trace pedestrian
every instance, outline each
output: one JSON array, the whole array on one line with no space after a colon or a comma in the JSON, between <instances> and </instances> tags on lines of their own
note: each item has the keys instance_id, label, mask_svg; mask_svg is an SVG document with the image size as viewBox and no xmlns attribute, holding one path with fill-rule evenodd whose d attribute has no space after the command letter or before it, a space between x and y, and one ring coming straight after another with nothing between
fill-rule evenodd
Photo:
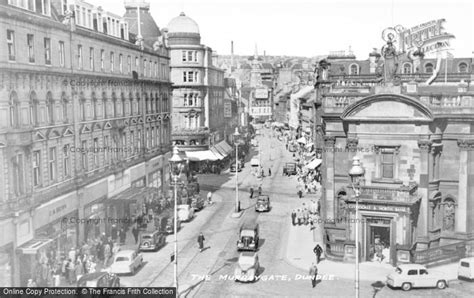
<instances>
[{"instance_id":1,"label":"pedestrian","mask_svg":"<svg viewBox=\"0 0 474 298\"><path fill-rule=\"evenodd\" d=\"M124 244L126 240L126 233L123 227L122 227L119 232L120 244Z\"/></svg>"},{"instance_id":2,"label":"pedestrian","mask_svg":"<svg viewBox=\"0 0 474 298\"><path fill-rule=\"evenodd\" d=\"M321 246L318 243L313 250L314 254L315 252L317 264L319 264L321 256L323 251Z\"/></svg>"},{"instance_id":3,"label":"pedestrian","mask_svg":"<svg viewBox=\"0 0 474 298\"><path fill-rule=\"evenodd\" d=\"M204 248L204 241L205 239L202 232L201 232L198 237L197 241L199 245L200 252L202 252Z\"/></svg>"},{"instance_id":4,"label":"pedestrian","mask_svg":"<svg viewBox=\"0 0 474 298\"><path fill-rule=\"evenodd\" d=\"M79 258L76 262L75 271L75 275L78 280L84 275L84 267L80 259Z\"/></svg>"},{"instance_id":5,"label":"pedestrian","mask_svg":"<svg viewBox=\"0 0 474 298\"><path fill-rule=\"evenodd\" d=\"M259 195L263 194L262 193L262 187L260 186L259 185L258 190Z\"/></svg>"},{"instance_id":6,"label":"pedestrian","mask_svg":"<svg viewBox=\"0 0 474 298\"><path fill-rule=\"evenodd\" d=\"M288 150L288 143L284 144L286 145L286 150Z\"/></svg>"},{"instance_id":7,"label":"pedestrian","mask_svg":"<svg viewBox=\"0 0 474 298\"><path fill-rule=\"evenodd\" d=\"M66 268L67 272L67 279L69 284L71 285L75 283L76 281L75 269L75 265L73 261L70 258L68 261L68 264Z\"/></svg>"},{"instance_id":8,"label":"pedestrian","mask_svg":"<svg viewBox=\"0 0 474 298\"><path fill-rule=\"evenodd\" d=\"M139 231L136 225L134 225L134 227L132 229L132 233L134 237L135 241L135 244L139 243L138 242Z\"/></svg>"},{"instance_id":9,"label":"pedestrian","mask_svg":"<svg viewBox=\"0 0 474 298\"><path fill-rule=\"evenodd\" d=\"M316 264L313 262L311 266L309 272L309 274L311 277L312 286L314 289L317 283L317 278L318 270Z\"/></svg>"},{"instance_id":10,"label":"pedestrian","mask_svg":"<svg viewBox=\"0 0 474 298\"><path fill-rule=\"evenodd\" d=\"M209 191L207 194L207 200L209 205L212 204L212 192Z\"/></svg>"},{"instance_id":11,"label":"pedestrian","mask_svg":"<svg viewBox=\"0 0 474 298\"><path fill-rule=\"evenodd\" d=\"M301 209L297 209L297 214L296 212L297 220L297 224L300 225L301 225L302 221L302 214Z\"/></svg>"},{"instance_id":12,"label":"pedestrian","mask_svg":"<svg viewBox=\"0 0 474 298\"><path fill-rule=\"evenodd\" d=\"M297 210L293 209L291 215L292 221L292 225L295 226L296 224L296 211Z\"/></svg>"},{"instance_id":13,"label":"pedestrian","mask_svg":"<svg viewBox=\"0 0 474 298\"><path fill-rule=\"evenodd\" d=\"M268 171L269 175L268 173L269 177L270 177L272 173L271 170L271 168L269 168Z\"/></svg>"},{"instance_id":14,"label":"pedestrian","mask_svg":"<svg viewBox=\"0 0 474 298\"><path fill-rule=\"evenodd\" d=\"M303 194L302 190L300 188L297 193L300 200L302 198Z\"/></svg>"},{"instance_id":15,"label":"pedestrian","mask_svg":"<svg viewBox=\"0 0 474 298\"><path fill-rule=\"evenodd\" d=\"M252 199L254 194L254 190L253 187L250 187L250 198Z\"/></svg>"}]
</instances>

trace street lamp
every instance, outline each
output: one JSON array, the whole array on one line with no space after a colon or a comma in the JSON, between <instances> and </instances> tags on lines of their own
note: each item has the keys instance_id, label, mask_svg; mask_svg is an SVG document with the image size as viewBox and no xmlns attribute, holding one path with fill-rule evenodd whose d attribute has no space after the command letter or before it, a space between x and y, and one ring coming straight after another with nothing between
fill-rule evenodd
<instances>
[{"instance_id":1,"label":"street lamp","mask_svg":"<svg viewBox=\"0 0 474 298\"><path fill-rule=\"evenodd\" d=\"M353 159L352 167L349 172L349 176L351 177L351 185L355 194L356 205L355 208L355 219L354 223L355 231L355 242L356 258L355 265L356 269L355 276L355 284L356 298L359 298L359 228L357 224L359 217L359 207L358 205L360 193L360 182L364 176L366 170L361 166L360 162L359 157L355 156Z\"/></svg>"},{"instance_id":2,"label":"street lamp","mask_svg":"<svg viewBox=\"0 0 474 298\"><path fill-rule=\"evenodd\" d=\"M235 212L236 214L240 212L240 210L238 192L238 149L240 134L238 130L238 127L236 127L233 135L233 139L236 150L235 162L236 176L236 186L235 207Z\"/></svg>"},{"instance_id":3,"label":"street lamp","mask_svg":"<svg viewBox=\"0 0 474 298\"><path fill-rule=\"evenodd\" d=\"M185 160L179 156L179 151L177 145L173 149L173 156L169 159L170 171L173 179L174 189L174 285L176 288L177 294L178 292L178 249L177 226L177 216L178 218L177 209L177 201L178 197L177 193L178 181L182 172L184 165Z\"/></svg>"}]
</instances>

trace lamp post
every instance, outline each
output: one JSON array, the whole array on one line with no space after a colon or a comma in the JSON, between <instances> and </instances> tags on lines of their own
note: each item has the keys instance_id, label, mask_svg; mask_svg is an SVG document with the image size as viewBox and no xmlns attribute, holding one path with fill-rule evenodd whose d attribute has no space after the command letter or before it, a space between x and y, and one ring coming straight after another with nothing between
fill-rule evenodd
<instances>
[{"instance_id":1,"label":"lamp post","mask_svg":"<svg viewBox=\"0 0 474 298\"><path fill-rule=\"evenodd\" d=\"M174 249L174 285L178 294L178 248L177 227L177 216L178 218L177 209L177 193L178 181L184 166L184 161L179 155L179 151L177 145L173 149L173 154L169 161L171 174L173 179L174 189Z\"/></svg>"},{"instance_id":2,"label":"lamp post","mask_svg":"<svg viewBox=\"0 0 474 298\"><path fill-rule=\"evenodd\" d=\"M236 149L235 164L236 172L236 177L235 194L236 192L235 201L235 212L236 214L240 212L239 200L238 193L238 150L239 140L240 134L238 130L238 127L236 127L233 136L234 144Z\"/></svg>"},{"instance_id":3,"label":"lamp post","mask_svg":"<svg viewBox=\"0 0 474 298\"><path fill-rule=\"evenodd\" d=\"M359 157L355 156L353 159L352 167L349 172L349 176L351 177L351 185L355 194L356 205L355 208L355 219L354 223L355 233L355 247L356 253L355 251L356 256L355 265L355 297L359 298L359 228L357 224L359 219L359 207L358 205L360 193L360 182L361 178L363 178L365 173L365 169L361 166Z\"/></svg>"}]
</instances>

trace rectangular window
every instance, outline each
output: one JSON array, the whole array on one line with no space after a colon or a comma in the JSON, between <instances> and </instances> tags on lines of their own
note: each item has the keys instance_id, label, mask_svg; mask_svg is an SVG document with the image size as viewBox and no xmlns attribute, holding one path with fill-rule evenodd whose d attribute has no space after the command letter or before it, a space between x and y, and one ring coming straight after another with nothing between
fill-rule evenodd
<instances>
[{"instance_id":1,"label":"rectangular window","mask_svg":"<svg viewBox=\"0 0 474 298\"><path fill-rule=\"evenodd\" d=\"M17 154L13 160L13 188L16 195L20 195L24 193L25 192L24 169L24 159L23 154Z\"/></svg>"},{"instance_id":2,"label":"rectangular window","mask_svg":"<svg viewBox=\"0 0 474 298\"><path fill-rule=\"evenodd\" d=\"M155 62L154 67L154 76L157 77L158 77L158 64L159 63Z\"/></svg>"},{"instance_id":3,"label":"rectangular window","mask_svg":"<svg viewBox=\"0 0 474 298\"><path fill-rule=\"evenodd\" d=\"M183 62L187 61L187 51L184 51L183 49L182 54L182 60Z\"/></svg>"},{"instance_id":4,"label":"rectangular window","mask_svg":"<svg viewBox=\"0 0 474 298\"><path fill-rule=\"evenodd\" d=\"M70 145L65 145L63 149L64 150L63 155L63 165L64 177L70 177Z\"/></svg>"},{"instance_id":5,"label":"rectangular window","mask_svg":"<svg viewBox=\"0 0 474 298\"><path fill-rule=\"evenodd\" d=\"M197 51L194 51L194 61L197 62L198 61L197 58Z\"/></svg>"},{"instance_id":6,"label":"rectangular window","mask_svg":"<svg viewBox=\"0 0 474 298\"><path fill-rule=\"evenodd\" d=\"M189 94L185 93L183 95L184 102L183 100L183 106L187 106L188 105L188 101L187 97L188 99L188 95Z\"/></svg>"},{"instance_id":7,"label":"rectangular window","mask_svg":"<svg viewBox=\"0 0 474 298\"><path fill-rule=\"evenodd\" d=\"M88 165L88 160L87 149L88 151L87 145L87 141L85 140L81 142L81 147L82 145L81 152L81 159L82 169L86 171L87 171Z\"/></svg>"},{"instance_id":8,"label":"rectangular window","mask_svg":"<svg viewBox=\"0 0 474 298\"><path fill-rule=\"evenodd\" d=\"M61 67L64 67L65 65L65 46L63 41L59 41L59 63Z\"/></svg>"},{"instance_id":9,"label":"rectangular window","mask_svg":"<svg viewBox=\"0 0 474 298\"><path fill-rule=\"evenodd\" d=\"M130 144L131 152L131 156L135 155L134 149L135 147L135 135L134 131L131 131L130 134Z\"/></svg>"},{"instance_id":10,"label":"rectangular window","mask_svg":"<svg viewBox=\"0 0 474 298\"><path fill-rule=\"evenodd\" d=\"M12 30L7 30L7 36L8 56L9 61L15 61L15 38L14 31Z\"/></svg>"},{"instance_id":11,"label":"rectangular window","mask_svg":"<svg viewBox=\"0 0 474 298\"><path fill-rule=\"evenodd\" d=\"M139 69L139 61L138 57L135 57L135 69L138 73Z\"/></svg>"},{"instance_id":12,"label":"rectangular window","mask_svg":"<svg viewBox=\"0 0 474 298\"><path fill-rule=\"evenodd\" d=\"M123 73L123 57L121 53L119 56L119 69L120 73Z\"/></svg>"},{"instance_id":13,"label":"rectangular window","mask_svg":"<svg viewBox=\"0 0 474 298\"><path fill-rule=\"evenodd\" d=\"M114 65L115 61L114 56L114 52L110 52L110 71L113 72L114 72Z\"/></svg>"},{"instance_id":14,"label":"rectangular window","mask_svg":"<svg viewBox=\"0 0 474 298\"><path fill-rule=\"evenodd\" d=\"M40 170L41 162L41 151L38 150L33 152L33 186L35 186L36 187L41 185L41 168Z\"/></svg>"},{"instance_id":15,"label":"rectangular window","mask_svg":"<svg viewBox=\"0 0 474 298\"><path fill-rule=\"evenodd\" d=\"M394 179L394 152L390 150L383 150L382 153L381 158L382 174L382 178Z\"/></svg>"},{"instance_id":16,"label":"rectangular window","mask_svg":"<svg viewBox=\"0 0 474 298\"><path fill-rule=\"evenodd\" d=\"M146 71L147 61L148 60L144 59L143 64L143 76L146 76Z\"/></svg>"},{"instance_id":17,"label":"rectangular window","mask_svg":"<svg viewBox=\"0 0 474 298\"><path fill-rule=\"evenodd\" d=\"M140 152L141 148L141 130L139 129L137 133L137 148L139 153L142 153Z\"/></svg>"},{"instance_id":18,"label":"rectangular window","mask_svg":"<svg viewBox=\"0 0 474 298\"><path fill-rule=\"evenodd\" d=\"M131 56L128 56L127 58L128 72L130 74L132 70L131 67Z\"/></svg>"},{"instance_id":19,"label":"rectangular window","mask_svg":"<svg viewBox=\"0 0 474 298\"><path fill-rule=\"evenodd\" d=\"M101 50L101 71L105 71L105 51L103 50Z\"/></svg>"},{"instance_id":20,"label":"rectangular window","mask_svg":"<svg viewBox=\"0 0 474 298\"><path fill-rule=\"evenodd\" d=\"M90 47L89 54L89 58L90 70L93 71L95 70L95 66L94 59L95 61L94 52L94 48Z\"/></svg>"},{"instance_id":21,"label":"rectangular window","mask_svg":"<svg viewBox=\"0 0 474 298\"><path fill-rule=\"evenodd\" d=\"M78 51L77 55L78 59L78 69L82 69L83 67L83 56L82 45L78 45Z\"/></svg>"},{"instance_id":22,"label":"rectangular window","mask_svg":"<svg viewBox=\"0 0 474 298\"><path fill-rule=\"evenodd\" d=\"M93 143L94 141L94 149L93 147L94 153L94 166L96 169L99 165L99 140L98 138L94 138Z\"/></svg>"},{"instance_id":23,"label":"rectangular window","mask_svg":"<svg viewBox=\"0 0 474 298\"><path fill-rule=\"evenodd\" d=\"M34 49L34 35L32 34L27 34L27 40L28 54L30 64L35 62Z\"/></svg>"},{"instance_id":24,"label":"rectangular window","mask_svg":"<svg viewBox=\"0 0 474 298\"><path fill-rule=\"evenodd\" d=\"M109 136L105 136L104 139L104 162L105 164L109 164Z\"/></svg>"},{"instance_id":25,"label":"rectangular window","mask_svg":"<svg viewBox=\"0 0 474 298\"><path fill-rule=\"evenodd\" d=\"M47 65L51 65L51 42L50 38L44 38L44 42L45 58L45 64Z\"/></svg>"},{"instance_id":26,"label":"rectangular window","mask_svg":"<svg viewBox=\"0 0 474 298\"><path fill-rule=\"evenodd\" d=\"M188 55L187 60L189 61L193 61L193 51L188 51Z\"/></svg>"},{"instance_id":27,"label":"rectangular window","mask_svg":"<svg viewBox=\"0 0 474 298\"><path fill-rule=\"evenodd\" d=\"M56 160L56 147L51 147L53 148L49 148L49 178L50 182L56 181L57 176L56 173L56 167L57 169Z\"/></svg>"},{"instance_id":28,"label":"rectangular window","mask_svg":"<svg viewBox=\"0 0 474 298\"><path fill-rule=\"evenodd\" d=\"M152 77L152 67L153 65L151 59L149 62L149 77Z\"/></svg>"}]
</instances>

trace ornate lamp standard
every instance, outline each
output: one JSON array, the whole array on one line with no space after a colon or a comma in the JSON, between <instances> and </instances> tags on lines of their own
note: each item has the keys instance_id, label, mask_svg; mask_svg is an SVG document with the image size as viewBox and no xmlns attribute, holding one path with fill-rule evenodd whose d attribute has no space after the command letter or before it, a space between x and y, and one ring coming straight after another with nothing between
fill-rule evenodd
<instances>
[{"instance_id":1,"label":"ornate lamp standard","mask_svg":"<svg viewBox=\"0 0 474 298\"><path fill-rule=\"evenodd\" d=\"M181 174L184 167L185 160L179 156L179 151L177 145L173 149L173 154L169 161L170 167L170 171L172 176L172 180L174 187L174 285L178 294L178 255L178 249L177 226L177 216L178 218L177 209L177 192L178 182Z\"/></svg>"},{"instance_id":2,"label":"ornate lamp standard","mask_svg":"<svg viewBox=\"0 0 474 298\"><path fill-rule=\"evenodd\" d=\"M237 215L240 211L240 207L238 193L238 159L239 161L238 154L238 147L240 139L240 134L238 130L238 127L236 127L233 135L233 139L236 151L235 162L236 173L236 177L235 194L236 192L235 201L235 212Z\"/></svg>"},{"instance_id":3,"label":"ornate lamp standard","mask_svg":"<svg viewBox=\"0 0 474 298\"><path fill-rule=\"evenodd\" d=\"M355 247L356 253L355 251L356 256L355 265L356 269L355 276L355 297L359 298L359 228L357 224L359 219L359 207L358 205L360 193L360 182L364 176L366 170L361 166L359 157L355 156L353 160L352 168L349 171L349 175L351 178L351 185L355 195L356 204L355 209L355 219L354 223L355 233Z\"/></svg>"}]
</instances>

